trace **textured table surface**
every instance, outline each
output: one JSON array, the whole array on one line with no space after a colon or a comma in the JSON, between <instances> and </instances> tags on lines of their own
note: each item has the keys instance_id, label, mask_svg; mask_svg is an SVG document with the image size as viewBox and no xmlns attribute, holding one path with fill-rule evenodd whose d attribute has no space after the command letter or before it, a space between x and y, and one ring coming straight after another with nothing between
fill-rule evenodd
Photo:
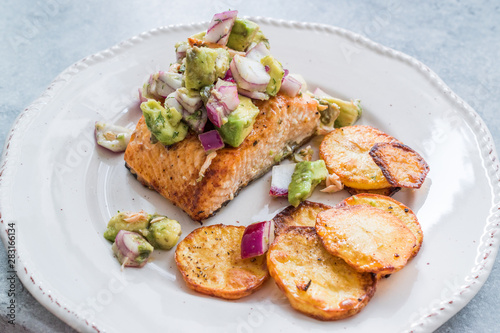
<instances>
[{"instance_id":1,"label":"textured table surface","mask_svg":"<svg viewBox=\"0 0 500 333\"><path fill-rule=\"evenodd\" d=\"M213 13L231 8L238 9L241 15L270 17L288 20L324 23L341 27L361 34L377 42L413 56L431 68L447 85L476 110L485 121L493 135L496 146L500 146L500 120L496 113L500 103L500 7L498 1L476 0L461 1L447 0L437 2L417 1L319 1L212 1L169 1L153 0L142 2L128 0L71 2L67 0L32 1L28 0L3 0L0 15L0 147L3 147L8 132L17 115L41 94L59 73L76 61L144 31L160 26L210 20ZM71 328L54 316L41 305L17 282L17 301L16 326L9 325L6 320L8 302L7 257L5 249L0 247L0 269L2 273L0 280L0 332L74 332ZM499 332L500 319L500 255L487 282L472 301L440 328L436 332Z\"/></svg>"}]
</instances>

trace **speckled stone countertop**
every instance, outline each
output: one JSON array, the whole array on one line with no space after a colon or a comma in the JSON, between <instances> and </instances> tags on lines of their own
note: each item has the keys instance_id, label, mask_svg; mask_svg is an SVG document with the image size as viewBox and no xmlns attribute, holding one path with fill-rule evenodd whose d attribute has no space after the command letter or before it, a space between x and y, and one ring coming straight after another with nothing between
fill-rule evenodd
<instances>
[{"instance_id":1,"label":"speckled stone countertop","mask_svg":"<svg viewBox=\"0 0 500 333\"><path fill-rule=\"evenodd\" d=\"M280 19L322 23L338 26L361 34L384 45L411 55L431 68L448 86L477 111L489 127L497 147L500 147L500 119L497 115L500 100L500 3L491 0L397 1L333 1L321 0L299 1L212 1L192 0L188 2L156 1L138 2L129 0L99 1L95 0L74 2L65 0L31 1L3 1L0 13L0 147L3 147L10 128L18 114L40 95L58 74L73 63L86 56L107 48L127 38L159 26L210 20L212 13L230 8L238 9L242 15L271 17ZM15 327L7 323L8 288L6 248L0 247L0 269L2 273L0 280L0 332L74 332L71 328L45 309L17 281L16 292L17 311ZM500 326L500 255L486 283L472 301L440 328L436 332L499 332Z\"/></svg>"}]
</instances>

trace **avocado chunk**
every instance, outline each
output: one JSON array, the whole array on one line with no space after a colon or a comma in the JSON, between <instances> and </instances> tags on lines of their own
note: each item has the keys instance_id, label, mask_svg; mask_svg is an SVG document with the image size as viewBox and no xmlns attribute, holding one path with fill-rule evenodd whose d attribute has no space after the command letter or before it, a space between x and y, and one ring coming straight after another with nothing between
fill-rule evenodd
<instances>
[{"instance_id":1,"label":"avocado chunk","mask_svg":"<svg viewBox=\"0 0 500 333\"><path fill-rule=\"evenodd\" d=\"M258 44L259 42L263 42L267 48L268 49L270 49L270 46L269 41L265 36L261 30L259 28L259 30L256 34L252 42L252 44Z\"/></svg>"},{"instance_id":2,"label":"avocado chunk","mask_svg":"<svg viewBox=\"0 0 500 333\"><path fill-rule=\"evenodd\" d=\"M259 31L259 26L255 23L251 21L244 19L240 18L236 18L232 29L228 39L227 47L228 47L237 51L246 51L250 44L254 41L255 37L261 38L265 38L263 34L257 35Z\"/></svg>"},{"instance_id":3,"label":"avocado chunk","mask_svg":"<svg viewBox=\"0 0 500 333\"><path fill-rule=\"evenodd\" d=\"M170 145L183 140L186 136L188 131L188 127L185 123L181 122L182 114L173 107L164 108L158 101L150 99L148 101L141 103L140 107L143 113L148 128L154 137L160 142L165 145Z\"/></svg>"},{"instance_id":4,"label":"avocado chunk","mask_svg":"<svg viewBox=\"0 0 500 333\"><path fill-rule=\"evenodd\" d=\"M120 230L124 230L133 232L137 232L143 234L147 233L147 229L149 225L150 215L142 211L137 213L133 212L119 212L109 220L106 231L104 233L104 238L112 242L114 242L117 234Z\"/></svg>"},{"instance_id":5,"label":"avocado chunk","mask_svg":"<svg viewBox=\"0 0 500 333\"><path fill-rule=\"evenodd\" d=\"M197 46L188 49L186 54L185 77L185 87L188 89L193 89L198 90L205 86L213 84L218 78L223 78L229 68L230 60L230 56L228 51L222 48L195 47Z\"/></svg>"},{"instance_id":6,"label":"avocado chunk","mask_svg":"<svg viewBox=\"0 0 500 333\"><path fill-rule=\"evenodd\" d=\"M200 31L200 32L193 34L195 35L190 36L190 38L201 40L203 40L206 34L206 31Z\"/></svg>"},{"instance_id":7,"label":"avocado chunk","mask_svg":"<svg viewBox=\"0 0 500 333\"><path fill-rule=\"evenodd\" d=\"M138 233L125 231L121 231L122 234L117 236L117 238L121 238L120 245L115 241L112 246L112 250L119 262L125 267L143 267L147 263L150 256L154 249L152 245Z\"/></svg>"},{"instance_id":8,"label":"avocado chunk","mask_svg":"<svg viewBox=\"0 0 500 333\"><path fill-rule=\"evenodd\" d=\"M231 112L227 118L227 122L222 125L218 130L224 142L234 147L237 147L241 144L251 131L256 118L260 110L253 104L251 99L247 97L239 95L239 100L240 102L237 108L232 112Z\"/></svg>"},{"instance_id":9,"label":"avocado chunk","mask_svg":"<svg viewBox=\"0 0 500 333\"><path fill-rule=\"evenodd\" d=\"M270 80L266 88L266 93L271 96L275 96L281 88L281 82L283 77L285 73L282 66L280 62L276 60L273 56L269 55L261 59L261 63L269 68L268 74L271 76Z\"/></svg>"},{"instance_id":10,"label":"avocado chunk","mask_svg":"<svg viewBox=\"0 0 500 333\"><path fill-rule=\"evenodd\" d=\"M288 200L290 204L296 207L304 200L310 196L317 185L328 176L328 172L324 160L318 160L313 162L307 161L303 161L296 164L294 172L292 175L292 179L288 189Z\"/></svg>"},{"instance_id":11,"label":"avocado chunk","mask_svg":"<svg viewBox=\"0 0 500 333\"><path fill-rule=\"evenodd\" d=\"M146 238L155 249L168 250L175 246L178 241L181 234L181 227L178 221L170 219L164 216L156 216L152 218L151 222Z\"/></svg>"},{"instance_id":12,"label":"avocado chunk","mask_svg":"<svg viewBox=\"0 0 500 333\"><path fill-rule=\"evenodd\" d=\"M340 107L330 99L325 97L317 98L318 102L318 110L320 113L320 120L322 125L330 131L334 129L335 120L337 119L340 113Z\"/></svg>"},{"instance_id":13,"label":"avocado chunk","mask_svg":"<svg viewBox=\"0 0 500 333\"><path fill-rule=\"evenodd\" d=\"M333 98L327 99L334 103L338 105L340 112L338 116L335 121L334 127L336 128L353 125L361 116L362 112L362 108L359 100L350 101L346 101L331 97Z\"/></svg>"}]
</instances>

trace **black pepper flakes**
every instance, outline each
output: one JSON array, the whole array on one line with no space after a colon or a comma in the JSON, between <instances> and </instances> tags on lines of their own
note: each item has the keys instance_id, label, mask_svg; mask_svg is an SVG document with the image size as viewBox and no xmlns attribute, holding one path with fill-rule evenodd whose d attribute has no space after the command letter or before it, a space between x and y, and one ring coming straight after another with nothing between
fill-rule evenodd
<instances>
[{"instance_id":1,"label":"black pepper flakes","mask_svg":"<svg viewBox=\"0 0 500 333\"><path fill-rule=\"evenodd\" d=\"M304 287L301 286L298 288L304 291L307 291L309 288L312 282L311 278L309 281Z\"/></svg>"}]
</instances>

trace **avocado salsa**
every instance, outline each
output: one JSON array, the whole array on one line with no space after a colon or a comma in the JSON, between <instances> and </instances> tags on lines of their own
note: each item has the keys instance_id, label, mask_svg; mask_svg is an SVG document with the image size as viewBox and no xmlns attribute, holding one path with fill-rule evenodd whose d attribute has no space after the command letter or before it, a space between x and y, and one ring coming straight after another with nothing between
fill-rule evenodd
<instances>
[{"instance_id":1,"label":"avocado salsa","mask_svg":"<svg viewBox=\"0 0 500 333\"><path fill-rule=\"evenodd\" d=\"M300 76L290 74L271 53L269 41L256 23L237 16L238 12L234 10L215 14L206 31L202 31L175 45L176 61L167 70L153 74L140 90L141 108L152 142L169 146L184 140L189 133L196 133L205 152L209 154L225 146L238 147L251 132L260 109L254 104L255 100L267 100L280 93L293 97L306 91L306 84ZM317 87L314 93L306 92L316 100L320 119L317 134L325 134L337 127L353 125L361 115L362 110L359 101L345 101L328 95ZM289 202L295 206L310 196L316 185L325 179L328 173L323 161L298 163L289 188Z\"/></svg>"},{"instance_id":2,"label":"avocado salsa","mask_svg":"<svg viewBox=\"0 0 500 333\"><path fill-rule=\"evenodd\" d=\"M177 62L171 65L167 72L160 72L152 75L140 92L142 102L140 106L148 128L152 135L152 140L167 146L182 141L190 131L200 134L208 130L216 129L225 144L237 148L251 131L259 110L253 103L253 99L265 100L279 92L285 72L280 62L271 56L269 43L259 26L255 22L237 17L237 10L223 13L226 17L214 19L207 30L191 36L188 40L176 44L176 54ZM222 30L227 36L214 42L213 34ZM249 53L253 54L252 59L246 57Z\"/></svg>"}]
</instances>

